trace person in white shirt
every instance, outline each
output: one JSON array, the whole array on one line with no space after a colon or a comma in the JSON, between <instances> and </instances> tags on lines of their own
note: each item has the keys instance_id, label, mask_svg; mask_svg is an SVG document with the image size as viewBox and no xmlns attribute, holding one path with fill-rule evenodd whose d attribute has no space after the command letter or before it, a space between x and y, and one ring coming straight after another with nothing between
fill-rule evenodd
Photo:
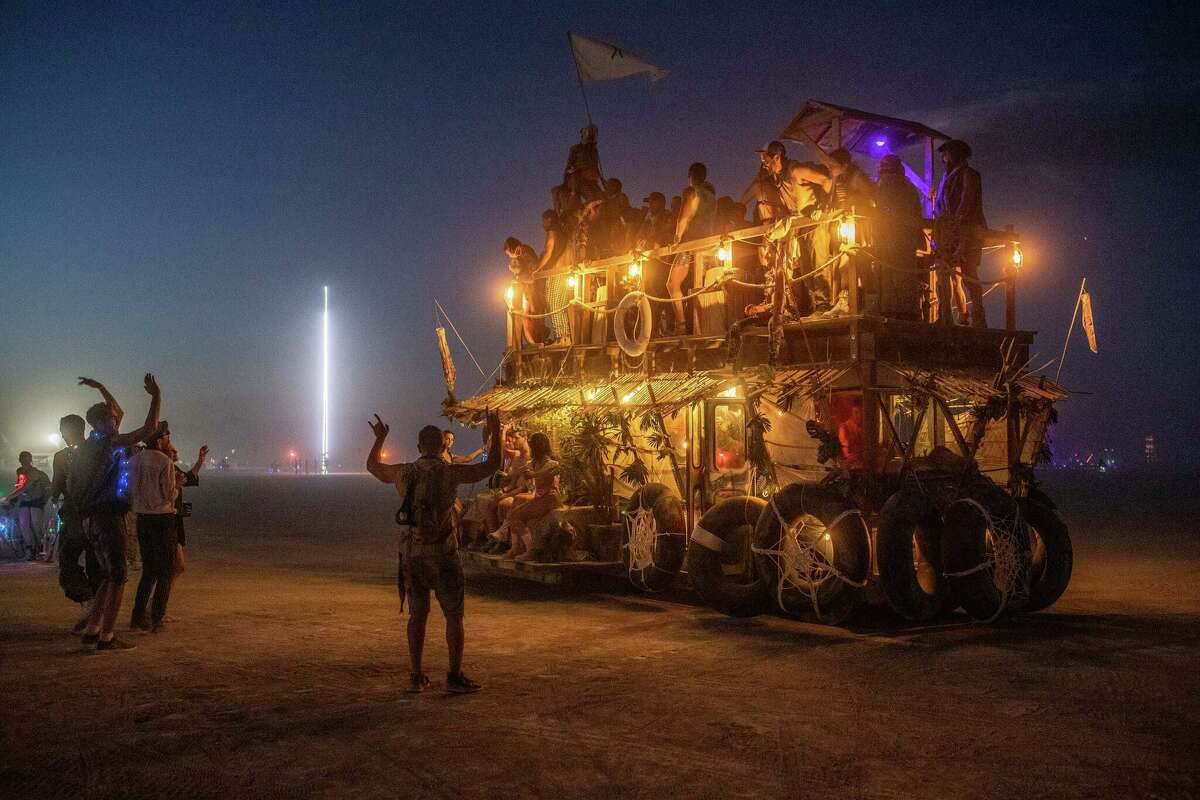
<instances>
[{"instance_id":1,"label":"person in white shirt","mask_svg":"<svg viewBox=\"0 0 1200 800\"><path fill-rule=\"evenodd\" d=\"M168 453L172 452L167 423L163 421L146 443L146 447L137 451L129 461L129 480L133 510L136 514L136 527L143 566L142 575L137 590L130 623L131 629L161 631L172 582L177 541L177 530L175 501L178 491L175 467Z\"/></svg>"}]
</instances>

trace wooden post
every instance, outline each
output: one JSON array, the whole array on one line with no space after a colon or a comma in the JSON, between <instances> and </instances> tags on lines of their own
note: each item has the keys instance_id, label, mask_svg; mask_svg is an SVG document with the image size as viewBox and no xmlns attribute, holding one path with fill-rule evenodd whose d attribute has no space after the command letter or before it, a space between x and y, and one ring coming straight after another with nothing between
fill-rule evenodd
<instances>
[{"instance_id":1,"label":"wooden post","mask_svg":"<svg viewBox=\"0 0 1200 800\"><path fill-rule=\"evenodd\" d=\"M1013 246L1011 240L1006 252L1009 256L1008 263L1004 266L1005 291L1006 289L1005 299L1006 303L1005 307L1006 329L1013 332L1017 328L1016 317L1016 290L1017 270L1012 260ZM1004 229L1009 232L1014 232L1013 225L1009 225Z\"/></svg>"},{"instance_id":2,"label":"wooden post","mask_svg":"<svg viewBox=\"0 0 1200 800\"><path fill-rule=\"evenodd\" d=\"M842 138L841 115L833 117L832 124L833 145L835 149L842 147Z\"/></svg>"},{"instance_id":3,"label":"wooden post","mask_svg":"<svg viewBox=\"0 0 1200 800\"><path fill-rule=\"evenodd\" d=\"M935 165L934 137L930 136L925 138L924 167L924 179L927 187L927 194L923 203L926 216L932 218L933 214L933 203L936 187L934 183Z\"/></svg>"},{"instance_id":4,"label":"wooden post","mask_svg":"<svg viewBox=\"0 0 1200 800\"><path fill-rule=\"evenodd\" d=\"M1010 392L1008 403L1006 419L1006 430L1008 470L1008 484L1012 495L1017 496L1017 482L1018 468L1020 464L1021 444L1020 405L1015 396Z\"/></svg>"}]
</instances>

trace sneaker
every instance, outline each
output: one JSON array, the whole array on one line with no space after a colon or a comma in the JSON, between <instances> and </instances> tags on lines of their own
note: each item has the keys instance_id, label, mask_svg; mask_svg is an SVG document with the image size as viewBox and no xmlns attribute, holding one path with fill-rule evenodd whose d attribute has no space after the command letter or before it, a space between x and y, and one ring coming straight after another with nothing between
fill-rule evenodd
<instances>
[{"instance_id":1,"label":"sneaker","mask_svg":"<svg viewBox=\"0 0 1200 800\"><path fill-rule=\"evenodd\" d=\"M476 692L481 689L481 685L468 678L461 672L457 673L447 673L446 690L451 693L464 694Z\"/></svg>"},{"instance_id":2,"label":"sneaker","mask_svg":"<svg viewBox=\"0 0 1200 800\"><path fill-rule=\"evenodd\" d=\"M410 677L410 683L406 690L407 694L416 694L424 692L426 688L430 686L430 679L423 673L413 673Z\"/></svg>"},{"instance_id":3,"label":"sneaker","mask_svg":"<svg viewBox=\"0 0 1200 800\"><path fill-rule=\"evenodd\" d=\"M95 645L99 642L99 633L84 633L81 638L81 644L86 646Z\"/></svg>"},{"instance_id":4,"label":"sneaker","mask_svg":"<svg viewBox=\"0 0 1200 800\"><path fill-rule=\"evenodd\" d=\"M121 651L134 649L138 646L115 637L107 641L98 641L95 648L99 651Z\"/></svg>"},{"instance_id":5,"label":"sneaker","mask_svg":"<svg viewBox=\"0 0 1200 800\"><path fill-rule=\"evenodd\" d=\"M152 627L150 622L147 618L144 617L140 618L131 618L130 627L131 630L150 631Z\"/></svg>"},{"instance_id":6,"label":"sneaker","mask_svg":"<svg viewBox=\"0 0 1200 800\"><path fill-rule=\"evenodd\" d=\"M72 633L77 635L81 634L85 631L88 624L94 608L94 599L80 603L81 611L81 615L79 619L72 628Z\"/></svg>"}]
</instances>

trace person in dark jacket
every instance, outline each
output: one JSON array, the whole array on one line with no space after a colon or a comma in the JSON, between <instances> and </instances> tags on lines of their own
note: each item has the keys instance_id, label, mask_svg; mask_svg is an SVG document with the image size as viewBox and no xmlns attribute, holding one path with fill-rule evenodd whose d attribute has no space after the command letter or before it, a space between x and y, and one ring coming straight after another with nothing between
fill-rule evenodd
<instances>
[{"instance_id":1,"label":"person in dark jacket","mask_svg":"<svg viewBox=\"0 0 1200 800\"><path fill-rule=\"evenodd\" d=\"M969 315L961 298L959 302L960 318L969 316L972 326L986 327L982 288L978 281L982 250L982 235L988 226L983 212L981 175L967 163L972 153L970 146L960 140L949 140L939 147L946 171L939 185L934 205L935 227L934 237L936 257L951 273L956 296L962 297L965 282L965 294L970 297ZM938 293L939 321L949 322L949 298L946 286L940 284Z\"/></svg>"},{"instance_id":2,"label":"person in dark jacket","mask_svg":"<svg viewBox=\"0 0 1200 800\"><path fill-rule=\"evenodd\" d=\"M920 294L923 282L917 274L916 251L925 244L922 230L923 214L920 191L905 176L901 160L893 154L887 154L879 162L875 198L874 235L875 243L873 251L880 263L879 284L881 313L887 317L914 320L920 319Z\"/></svg>"}]
</instances>

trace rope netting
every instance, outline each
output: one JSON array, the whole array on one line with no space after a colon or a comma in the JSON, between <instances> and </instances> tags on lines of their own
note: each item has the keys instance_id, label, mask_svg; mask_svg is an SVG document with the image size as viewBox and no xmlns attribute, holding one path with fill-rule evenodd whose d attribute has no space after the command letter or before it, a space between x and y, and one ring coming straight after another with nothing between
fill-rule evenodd
<instances>
[{"instance_id":1,"label":"rope netting","mask_svg":"<svg viewBox=\"0 0 1200 800\"><path fill-rule=\"evenodd\" d=\"M971 498L960 498L954 502L967 504L980 514L986 526L986 557L978 564L961 571L945 573L946 577L965 577L990 569L993 581L1000 595L1000 600L993 615L982 622L993 622L1011 605L1021 603L1029 598L1029 577L1027 573L1028 557L1023 557L1028 549L1028 537L1025 524L1021 519L1019 507L1014 504L1012 513L1005 515L993 515L979 502Z\"/></svg>"},{"instance_id":2,"label":"rope netting","mask_svg":"<svg viewBox=\"0 0 1200 800\"><path fill-rule=\"evenodd\" d=\"M847 518L853 516L862 517L858 509L849 509L842 512L827 526L811 515L803 514L793 521L785 520L772 496L769 505L779 524L780 536L773 546L764 548L751 544L752 553L769 557L779 578L775 583L775 600L783 612L795 613L785 602L785 591L794 590L808 600L818 621L823 619L820 603L820 589L832 578L857 588L866 587L866 581L856 581L841 573L833 564L834 541L829 532L833 530Z\"/></svg>"},{"instance_id":3,"label":"rope netting","mask_svg":"<svg viewBox=\"0 0 1200 800\"><path fill-rule=\"evenodd\" d=\"M645 582L644 575L646 570L651 569L663 571L655 562L654 555L659 537L684 536L682 532L659 531L657 521L652 508L640 504L637 508L626 512L627 541L624 546L628 552L628 576L630 581L645 591L653 591Z\"/></svg>"}]
</instances>

